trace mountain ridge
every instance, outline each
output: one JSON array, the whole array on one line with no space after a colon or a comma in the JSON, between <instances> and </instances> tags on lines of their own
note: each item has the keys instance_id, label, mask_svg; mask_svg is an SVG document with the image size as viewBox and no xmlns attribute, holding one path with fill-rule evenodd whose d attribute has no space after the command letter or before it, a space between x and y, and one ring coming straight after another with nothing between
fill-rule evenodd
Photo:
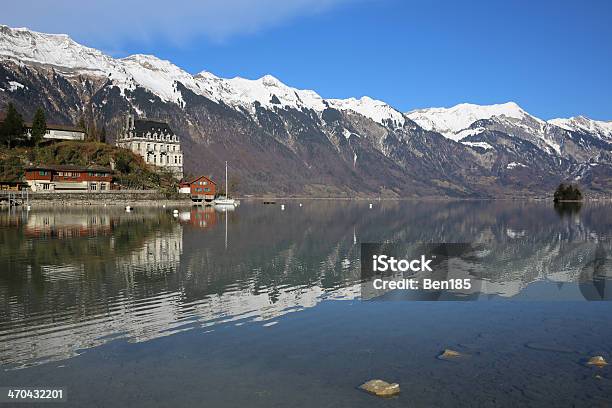
<instances>
[{"instance_id":1,"label":"mountain ridge","mask_svg":"<svg viewBox=\"0 0 612 408\"><path fill-rule=\"evenodd\" d=\"M50 34L33 31L25 27L13 28L0 24L1 44L5 46L7 33L15 34L20 33L41 39L57 38L65 45L69 45L79 54L88 53L103 60L120 61L129 62L134 61L146 67L151 61L155 62L158 69L161 63L175 71L174 80L203 77L211 79L229 82L261 83L268 86L288 89L294 92L309 94L315 101L305 107L313 108L320 100L330 102L337 107L345 107L368 116L367 109L358 109L366 105L371 108L375 106L381 107L396 114L394 119L399 120L401 116L405 115L412 119L417 113L432 112L436 113L445 112L452 112L465 108L480 109L484 114L474 114L473 119L460 128L443 129L437 132L445 135L444 130L456 132L466 129L469 125L477 120L503 115L518 118L516 112L529 115L534 118L554 125L580 118L596 123L612 123L611 122L593 120L583 115L579 115L568 118L557 118L546 121L529 114L513 101L487 105L481 105L469 103L460 103L450 107L435 107L415 109L404 113L382 100L377 100L366 95L359 98L351 97L345 99L329 98L323 98L313 90L295 88L287 85L269 73L257 79L249 79L238 76L233 78L220 78L209 71L203 70L196 74L191 74L169 61L150 54L134 54L119 58L114 58L96 49L78 43L66 34ZM98 69L107 73L111 69L97 64L74 65L74 59L66 59L63 53L61 62L56 59L48 60L34 57L23 53L15 55L14 50L8 50L4 47L0 47L0 56L18 58L40 63L77 69ZM424 129L437 131L435 127L429 128L424 120L421 124L416 120ZM251 98L251 102L257 101L261 103L266 101ZM379 117L377 121L379 122L387 118ZM47 59L49 54L43 54ZM318 105L319 110L324 105ZM510 116L508 111L514 111Z\"/></svg>"},{"instance_id":2,"label":"mountain ridge","mask_svg":"<svg viewBox=\"0 0 612 408\"><path fill-rule=\"evenodd\" d=\"M369 98L325 99L314 91L292 88L269 74L258 79L220 78L206 70L193 75L168 61L151 55L138 54L116 59L92 48L80 45L65 35L52 35L0 26L0 102L13 101L29 114L38 106L44 106L53 120L72 122L86 113L109 126L111 137L118 132L124 113L131 112L144 116L166 118L184 138L187 172L219 172L224 157L235 161L235 173L246 184L238 189L245 193L328 195L383 195L393 197L449 196L456 197L490 197L546 194L560 180L586 182L596 195L608 188L612 139L605 122L571 118L545 121L529 114L514 102L490 105L460 104L450 108L426 108L403 113L382 101Z\"/></svg>"},{"instance_id":3,"label":"mountain ridge","mask_svg":"<svg viewBox=\"0 0 612 408\"><path fill-rule=\"evenodd\" d=\"M324 99L313 90L304 90L290 87L268 73L257 80L238 77L228 79L219 77L207 71L202 71L194 76L170 61L146 54L135 54L120 58L114 58L94 49L80 44L63 34L48 34L36 32L24 28L16 29L0 25L0 56L17 58L21 60L80 70L99 71L111 76L117 85L129 88L131 79L137 79L142 84L148 85L148 89L166 100L180 103L180 98L168 84L174 81L180 81L195 93L204 92L203 96L209 97L215 100L231 100L227 94L240 94L245 98L233 102L257 102L268 107L273 94L270 87L284 93L288 98L282 101L293 107L303 107L322 111L327 107L324 101L338 108L352 109L361 113L376 112L376 107L383 105L387 110L397 112L396 117L402 117L401 113L387 104L368 97L341 99ZM165 81L152 82L143 80L144 72L134 69L134 64L139 65L146 70L165 74ZM52 52L51 46L60 47L62 52ZM379 114L373 114L379 121L385 119ZM35 55L41 47L45 52L38 52L39 56ZM10 37L16 40L9 42ZM197 81L200 77L205 81ZM29 46L25 41L29 39Z\"/></svg>"}]
</instances>

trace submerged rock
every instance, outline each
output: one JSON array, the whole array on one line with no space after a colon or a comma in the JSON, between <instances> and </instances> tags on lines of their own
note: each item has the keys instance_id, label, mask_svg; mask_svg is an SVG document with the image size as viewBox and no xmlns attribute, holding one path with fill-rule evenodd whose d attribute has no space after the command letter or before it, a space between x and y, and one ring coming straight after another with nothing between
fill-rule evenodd
<instances>
[{"instance_id":1,"label":"submerged rock","mask_svg":"<svg viewBox=\"0 0 612 408\"><path fill-rule=\"evenodd\" d=\"M463 356L461 353L451 349L445 349L442 354L439 355L438 358L443 360L450 359L458 358Z\"/></svg>"},{"instance_id":2,"label":"submerged rock","mask_svg":"<svg viewBox=\"0 0 612 408\"><path fill-rule=\"evenodd\" d=\"M604 358L603 356L596 356L592 357L588 360L587 365L593 365L599 367L603 367L607 365L608 365L608 363Z\"/></svg>"},{"instance_id":3,"label":"submerged rock","mask_svg":"<svg viewBox=\"0 0 612 408\"><path fill-rule=\"evenodd\" d=\"M373 379L361 385L359 388L372 394L382 397L390 397L396 395L400 393L400 388L399 384L395 383L389 383L385 381L378 379Z\"/></svg>"}]
</instances>

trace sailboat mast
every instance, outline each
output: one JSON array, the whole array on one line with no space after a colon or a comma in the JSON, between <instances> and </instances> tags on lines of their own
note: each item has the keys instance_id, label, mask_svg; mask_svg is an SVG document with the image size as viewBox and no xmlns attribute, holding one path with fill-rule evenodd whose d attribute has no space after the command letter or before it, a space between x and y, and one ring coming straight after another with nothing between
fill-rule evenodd
<instances>
[{"instance_id":1,"label":"sailboat mast","mask_svg":"<svg viewBox=\"0 0 612 408\"><path fill-rule=\"evenodd\" d=\"M228 183L228 172L227 174L228 163L229 162L225 161L225 175L226 193L226 197L229 198Z\"/></svg>"}]
</instances>

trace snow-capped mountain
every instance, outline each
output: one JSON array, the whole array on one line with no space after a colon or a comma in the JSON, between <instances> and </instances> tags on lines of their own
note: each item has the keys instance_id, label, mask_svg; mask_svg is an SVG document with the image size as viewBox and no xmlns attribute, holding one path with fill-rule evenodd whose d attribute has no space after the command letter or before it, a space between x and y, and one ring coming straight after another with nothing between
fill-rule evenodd
<instances>
[{"instance_id":1,"label":"snow-capped mountain","mask_svg":"<svg viewBox=\"0 0 612 408\"><path fill-rule=\"evenodd\" d=\"M430 108L414 110L405 114L406 116L427 130L437 132L453 140L458 141L467 136L474 134L467 129L476 121L498 117L512 118L520 120L529 115L514 102L503 103L505 104L483 105L478 105L466 103L459 104L450 108Z\"/></svg>"},{"instance_id":2,"label":"snow-capped mountain","mask_svg":"<svg viewBox=\"0 0 612 408\"><path fill-rule=\"evenodd\" d=\"M558 142L548 134L548 124L544 121L529 114L513 101L502 104L486 105L478 105L465 103L449 108L433 108L410 111L406 115L424 128L429 130L438 132L451 139L470 146L477 142L466 140L488 130L496 130L523 137L535 143L548 150L553 149L556 153L560 153L560 147Z\"/></svg>"},{"instance_id":3,"label":"snow-capped mountain","mask_svg":"<svg viewBox=\"0 0 612 408\"><path fill-rule=\"evenodd\" d=\"M593 149L597 150L602 146L601 142L607 143L612 142L612 123L595 121L587 118L581 117L567 119L556 119L545 121L528 113L513 101L502 104L488 105L460 104L450 108L436 108L422 109L409 112L405 115L426 129L438 132L450 139L468 146L489 149L494 147L483 140L488 132L500 132L532 143L551 155L582 160L586 159L583 151L587 151L586 156L590 157Z\"/></svg>"},{"instance_id":4,"label":"snow-capped mountain","mask_svg":"<svg viewBox=\"0 0 612 408\"><path fill-rule=\"evenodd\" d=\"M561 119L563 118L549 120L548 122L552 124L567 130L595 135L600 137L602 139L612 141L612 121L599 121L590 119L583 116L578 116L567 119Z\"/></svg>"},{"instance_id":5,"label":"snow-capped mountain","mask_svg":"<svg viewBox=\"0 0 612 408\"><path fill-rule=\"evenodd\" d=\"M64 34L43 34L23 28L12 29L6 26L0 26L0 56L26 62L50 66L67 74L102 74L108 77L121 91L132 90L138 85L150 91L165 101L180 104L184 102L175 85L178 81L193 92L219 102L225 102L254 111L255 102L268 109L276 105L300 109L310 109L321 112L330 106L340 110L351 110L381 123L391 120L403 125L403 115L383 102L366 97L359 99L332 99L325 101L315 91L291 88L269 74L255 80L237 77L230 79L220 78L208 72L202 72L193 76L170 62L151 55L139 54L120 59L114 59L97 50L80 45Z\"/></svg>"},{"instance_id":6,"label":"snow-capped mountain","mask_svg":"<svg viewBox=\"0 0 612 408\"><path fill-rule=\"evenodd\" d=\"M486 106L462 104L449 108L431 108L402 113L385 103L371 98L325 99L312 90L295 89L269 74L258 79L222 78L206 71L193 75L168 61L149 55L135 55L118 59L77 43L65 35L37 33L26 29L0 26L0 104L12 100L28 118L39 105L45 107L49 120L61 123L74 123L83 116L107 127L111 139L118 131L124 114L131 112L143 116L165 119L183 138L187 173L220 175L225 158L232 162L243 193L271 193L316 195L457 196L489 196L549 193L560 180L577 179L600 191L612 182L610 167L612 146L611 124L582 118L558 119L547 122L531 115L513 102Z\"/></svg>"}]
</instances>

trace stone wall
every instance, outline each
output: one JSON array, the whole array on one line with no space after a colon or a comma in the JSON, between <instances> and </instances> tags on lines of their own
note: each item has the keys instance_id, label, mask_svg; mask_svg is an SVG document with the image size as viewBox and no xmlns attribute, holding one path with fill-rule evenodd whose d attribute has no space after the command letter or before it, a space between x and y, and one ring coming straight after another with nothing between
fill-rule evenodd
<instances>
[{"instance_id":1,"label":"stone wall","mask_svg":"<svg viewBox=\"0 0 612 408\"><path fill-rule=\"evenodd\" d=\"M87 192L33 192L29 193L29 199L31 203L35 205L42 204L73 205L105 205L121 204L125 205L138 203L140 205L144 204L159 205L167 203L191 203L189 195L183 194L179 194L173 197L169 198L155 190L128 190L114 191Z\"/></svg>"}]
</instances>

